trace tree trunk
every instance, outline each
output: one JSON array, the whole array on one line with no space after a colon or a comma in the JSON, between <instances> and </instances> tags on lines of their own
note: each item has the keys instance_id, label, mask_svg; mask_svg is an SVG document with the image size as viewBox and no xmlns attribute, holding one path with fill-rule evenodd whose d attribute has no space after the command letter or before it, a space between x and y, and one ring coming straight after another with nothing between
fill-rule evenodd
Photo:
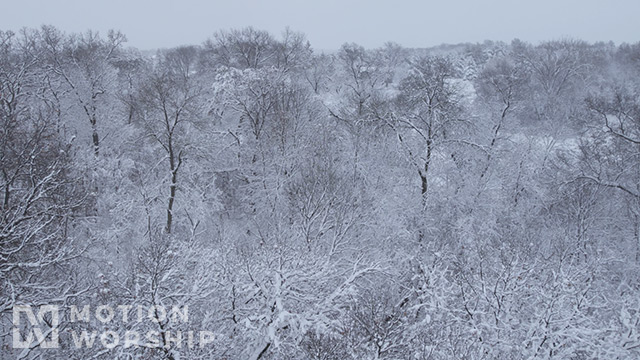
<instances>
[{"instance_id":1,"label":"tree trunk","mask_svg":"<svg viewBox=\"0 0 640 360\"><path fill-rule=\"evenodd\" d=\"M169 155L171 175L170 193L167 210L167 215L166 230L167 234L170 234L172 230L173 213L173 209L174 203L177 187L177 176L179 168L182 162L182 158L181 153L178 154L177 158L177 165L176 163L175 154L171 142L169 142L168 151L169 149Z\"/></svg>"},{"instance_id":2,"label":"tree trunk","mask_svg":"<svg viewBox=\"0 0 640 360\"><path fill-rule=\"evenodd\" d=\"M94 152L95 156L98 156L99 154L99 136L96 128L94 126L92 137L94 148Z\"/></svg>"}]
</instances>

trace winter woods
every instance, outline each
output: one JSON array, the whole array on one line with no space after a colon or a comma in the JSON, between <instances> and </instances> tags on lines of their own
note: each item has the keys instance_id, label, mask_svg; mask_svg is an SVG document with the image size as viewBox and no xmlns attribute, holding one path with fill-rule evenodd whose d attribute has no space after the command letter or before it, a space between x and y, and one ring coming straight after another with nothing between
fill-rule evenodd
<instances>
[{"instance_id":1,"label":"winter woods","mask_svg":"<svg viewBox=\"0 0 640 360\"><path fill-rule=\"evenodd\" d=\"M0 34L0 357L10 359L60 358L133 359L534 359L624 359L640 357L640 84L640 45L552 41L539 44L490 42L424 49L406 49L392 43L373 50L349 42L334 52L316 53L303 34L287 29L278 36L251 27L219 32L202 44L145 53L126 46L126 37L120 32L68 34L47 26ZM36 316L42 334L29 337L29 322L14 323L15 307L50 305L60 308L60 317ZM16 329L27 346L12 347ZM58 347L44 346L56 329ZM84 306L99 312L79 315Z\"/></svg>"}]
</instances>

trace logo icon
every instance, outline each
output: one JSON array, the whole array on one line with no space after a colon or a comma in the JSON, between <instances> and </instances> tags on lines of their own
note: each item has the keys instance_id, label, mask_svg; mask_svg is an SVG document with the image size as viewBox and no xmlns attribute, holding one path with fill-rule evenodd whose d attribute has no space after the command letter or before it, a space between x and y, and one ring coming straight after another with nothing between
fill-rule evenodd
<instances>
[{"instance_id":1,"label":"logo icon","mask_svg":"<svg viewBox=\"0 0 640 360\"><path fill-rule=\"evenodd\" d=\"M13 348L20 349L30 348L38 346L46 349L59 347L59 335L58 331L59 319L59 312L57 306L49 305L43 305L38 308L37 315L30 305L15 305L13 308L13 327L12 332ZM23 323L23 318L27 318L27 322Z\"/></svg>"}]
</instances>

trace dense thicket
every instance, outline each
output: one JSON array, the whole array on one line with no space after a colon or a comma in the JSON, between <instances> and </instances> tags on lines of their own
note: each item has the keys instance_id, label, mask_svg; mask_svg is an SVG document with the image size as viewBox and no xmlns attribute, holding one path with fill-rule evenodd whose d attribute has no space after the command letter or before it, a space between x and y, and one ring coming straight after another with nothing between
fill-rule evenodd
<instances>
[{"instance_id":1,"label":"dense thicket","mask_svg":"<svg viewBox=\"0 0 640 360\"><path fill-rule=\"evenodd\" d=\"M515 39L511 44L489 42L427 49L406 49L391 43L374 50L347 43L334 53L316 54L303 35L287 29L280 37L251 28L218 32L203 44L158 51L152 57L125 46L126 38L118 32L65 34L51 26L14 33L0 31L0 268L1 358L240 359L627 359L640 357L640 45L590 44L572 39L531 45ZM11 348L11 309L19 304L94 305L189 306L189 322L72 322L61 318L63 331L159 332L212 330L215 342L205 348L132 346L77 348L63 335L59 349L41 349L36 338L29 350Z\"/></svg>"}]
</instances>

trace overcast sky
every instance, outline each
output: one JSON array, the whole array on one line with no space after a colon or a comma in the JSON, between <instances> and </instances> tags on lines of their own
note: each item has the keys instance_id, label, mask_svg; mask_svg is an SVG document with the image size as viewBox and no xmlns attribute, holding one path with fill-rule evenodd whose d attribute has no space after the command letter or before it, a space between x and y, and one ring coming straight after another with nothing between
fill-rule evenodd
<instances>
[{"instance_id":1,"label":"overcast sky","mask_svg":"<svg viewBox=\"0 0 640 360\"><path fill-rule=\"evenodd\" d=\"M355 42L369 48L379 47L387 41L394 41L406 47L427 47L445 43L480 42L486 39L509 41L515 38L531 42L568 38L575 38L591 41L609 41L634 43L640 41L640 0L405 0L384 1L380 0L325 0L321 1L289 0L235 0L215 1L193 0L0 0L0 11L3 13L0 30L15 30L25 27L38 27L43 24L53 25L67 32L77 32L93 29L102 33L111 28L118 29L127 35L130 45L144 50L188 44L199 44L217 30L253 26L278 35L287 26L306 34L314 49L338 49L343 42Z\"/></svg>"}]
</instances>

